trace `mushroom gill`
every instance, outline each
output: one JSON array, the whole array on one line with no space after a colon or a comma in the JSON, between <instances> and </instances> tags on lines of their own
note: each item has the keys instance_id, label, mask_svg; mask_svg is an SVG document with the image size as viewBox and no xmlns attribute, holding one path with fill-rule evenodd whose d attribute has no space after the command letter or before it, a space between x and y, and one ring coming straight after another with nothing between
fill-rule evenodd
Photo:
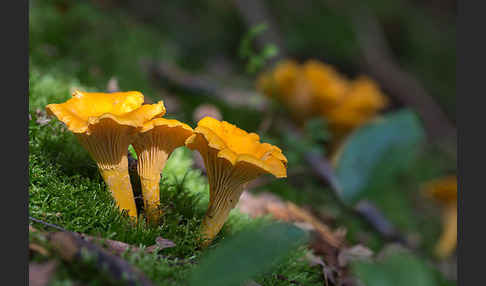
<instances>
[{"instance_id":1,"label":"mushroom gill","mask_svg":"<svg viewBox=\"0 0 486 286\"><path fill-rule=\"evenodd\" d=\"M137 169L141 182L143 199L147 218L152 224L156 223L161 213L159 209L160 201L160 193L159 188L160 176L168 158L174 149L180 146L183 146L185 141L193 132L191 127L176 120L161 118L156 118L146 122L136 135L132 144L137 154L138 160L137 165Z\"/></svg>"},{"instance_id":2,"label":"mushroom gill","mask_svg":"<svg viewBox=\"0 0 486 286\"><path fill-rule=\"evenodd\" d=\"M198 122L198 126L194 130L194 134L189 137L185 143L188 148L199 151L204 160L210 189L210 202L202 224L202 234L206 239L203 245L207 246L218 233L224 224L230 212L236 205L244 188L245 184L263 174L271 174L278 178L286 178L286 168L287 160L278 147L265 143L260 143L258 134L249 133L227 122L206 117Z\"/></svg>"},{"instance_id":3,"label":"mushroom gill","mask_svg":"<svg viewBox=\"0 0 486 286\"><path fill-rule=\"evenodd\" d=\"M157 116L165 115L165 108L162 101L149 105L142 105L144 100L143 95L139 92L134 91L109 93L93 93L76 91L72 94L72 98L61 104L50 104L46 106L47 112L66 124L69 130L75 134L81 144L95 161L102 176L117 204L121 210L127 210L129 215L136 218L137 212L128 170L127 150L137 129L143 126L145 122Z\"/></svg>"}]
</instances>

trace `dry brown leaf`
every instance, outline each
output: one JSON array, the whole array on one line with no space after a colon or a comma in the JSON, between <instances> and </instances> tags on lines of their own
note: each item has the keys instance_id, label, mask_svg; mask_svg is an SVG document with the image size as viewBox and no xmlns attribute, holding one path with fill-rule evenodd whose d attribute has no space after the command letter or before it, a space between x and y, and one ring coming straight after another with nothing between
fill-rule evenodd
<instances>
[{"instance_id":1,"label":"dry brown leaf","mask_svg":"<svg viewBox=\"0 0 486 286\"><path fill-rule=\"evenodd\" d=\"M37 123L42 126L46 124L52 120L47 114L44 110L38 108L37 110L36 108L36 117L37 115L36 123Z\"/></svg>"},{"instance_id":2,"label":"dry brown leaf","mask_svg":"<svg viewBox=\"0 0 486 286\"><path fill-rule=\"evenodd\" d=\"M156 238L156 244L148 247L144 250L148 253L151 253L155 251L157 249L161 250L167 248L171 248L176 246L176 244L170 240L164 238L159 236L159 237Z\"/></svg>"},{"instance_id":3,"label":"dry brown leaf","mask_svg":"<svg viewBox=\"0 0 486 286\"><path fill-rule=\"evenodd\" d=\"M38 244L34 243L29 243L29 249L40 254L44 256L48 256L49 255L49 251L45 248Z\"/></svg>"},{"instance_id":4,"label":"dry brown leaf","mask_svg":"<svg viewBox=\"0 0 486 286\"><path fill-rule=\"evenodd\" d=\"M373 255L373 251L361 245L355 245L354 247L341 249L338 256L338 263L340 267L344 267L346 266L351 262L359 260L366 260L370 259Z\"/></svg>"},{"instance_id":5,"label":"dry brown leaf","mask_svg":"<svg viewBox=\"0 0 486 286\"><path fill-rule=\"evenodd\" d=\"M55 272L57 265L56 261L52 260L45 263L39 263L33 262L29 263L29 286L47 286L52 276Z\"/></svg>"},{"instance_id":6,"label":"dry brown leaf","mask_svg":"<svg viewBox=\"0 0 486 286\"><path fill-rule=\"evenodd\" d=\"M312 266L318 265L321 267L322 271L325 281L325 285L328 285L328 281L335 285L337 277L336 276L337 272L332 269L328 266L325 263L321 257L317 256L312 253L308 252L305 257L311 267Z\"/></svg>"},{"instance_id":7,"label":"dry brown leaf","mask_svg":"<svg viewBox=\"0 0 486 286\"><path fill-rule=\"evenodd\" d=\"M269 203L282 203L280 199L276 195L269 193L262 193L258 195L254 195L246 191L244 191L241 196L237 206L242 213L247 213L251 218L259 217L270 213L267 208Z\"/></svg>"},{"instance_id":8,"label":"dry brown leaf","mask_svg":"<svg viewBox=\"0 0 486 286\"><path fill-rule=\"evenodd\" d=\"M311 234L309 246L313 249L315 254L322 255L329 267L323 269L324 273L333 284L342 271L338 261L338 256L340 249L344 244L346 232L345 228L339 228L333 232L329 227L308 211L301 208L290 202L286 202L274 195L269 193L263 193L255 195L248 192L244 192L241 197L239 202L238 207L241 212L246 213L251 217L256 217L270 214L276 219L292 223L298 227L307 231Z\"/></svg>"},{"instance_id":9,"label":"dry brown leaf","mask_svg":"<svg viewBox=\"0 0 486 286\"><path fill-rule=\"evenodd\" d=\"M80 234L81 238L89 242L92 242L104 247L108 250L112 252L117 255L119 255L123 254L127 250L131 251L135 251L139 250L139 248L123 242L97 237L90 236L88 235Z\"/></svg>"},{"instance_id":10,"label":"dry brown leaf","mask_svg":"<svg viewBox=\"0 0 486 286\"><path fill-rule=\"evenodd\" d=\"M334 236L334 234L328 226L322 223L308 212L305 210L300 208L294 204L288 201L287 205L287 209L293 214L294 220L307 222L313 225L317 232L319 232L322 237L327 241L334 247L338 248L343 243Z\"/></svg>"},{"instance_id":11,"label":"dry brown leaf","mask_svg":"<svg viewBox=\"0 0 486 286\"><path fill-rule=\"evenodd\" d=\"M300 228L310 231L314 231L318 233L321 238L334 248L338 248L342 245L345 235L345 230L340 229L335 233L326 225L316 218L309 212L290 202L285 202L273 194L265 193L254 195L248 192L244 192L240 198L238 205L240 211L254 217L270 214L276 219L296 224Z\"/></svg>"}]
</instances>

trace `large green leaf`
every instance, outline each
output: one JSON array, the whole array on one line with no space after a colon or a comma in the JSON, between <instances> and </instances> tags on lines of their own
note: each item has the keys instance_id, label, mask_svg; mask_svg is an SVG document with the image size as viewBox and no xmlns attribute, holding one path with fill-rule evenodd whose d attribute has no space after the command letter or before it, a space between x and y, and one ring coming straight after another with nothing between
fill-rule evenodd
<instances>
[{"instance_id":1,"label":"large green leaf","mask_svg":"<svg viewBox=\"0 0 486 286\"><path fill-rule=\"evenodd\" d=\"M363 282L365 286L411 286L433 286L438 285L432 269L416 257L407 253L400 254L395 254L391 255L384 260L376 263L362 262L357 262L352 265L352 272Z\"/></svg>"},{"instance_id":2,"label":"large green leaf","mask_svg":"<svg viewBox=\"0 0 486 286\"><path fill-rule=\"evenodd\" d=\"M354 132L346 141L341 149L336 168L336 174L340 187L340 195L343 200L348 203L355 201L361 193L368 186L376 168L379 164L388 163L391 167L387 175L391 175L392 171L395 171L415 157L418 144L424 139L424 131L418 117L412 112L408 110L402 110L388 115L363 126Z\"/></svg>"},{"instance_id":3,"label":"large green leaf","mask_svg":"<svg viewBox=\"0 0 486 286\"><path fill-rule=\"evenodd\" d=\"M247 280L270 269L279 259L284 257L292 250L304 242L307 237L305 232L291 225L280 223L276 223L262 228L245 230L224 242L215 249L209 252L208 255L201 260L200 266L195 269L190 278L190 285L195 285L202 286L206 285L217 286L223 286L240 285Z\"/></svg>"}]
</instances>

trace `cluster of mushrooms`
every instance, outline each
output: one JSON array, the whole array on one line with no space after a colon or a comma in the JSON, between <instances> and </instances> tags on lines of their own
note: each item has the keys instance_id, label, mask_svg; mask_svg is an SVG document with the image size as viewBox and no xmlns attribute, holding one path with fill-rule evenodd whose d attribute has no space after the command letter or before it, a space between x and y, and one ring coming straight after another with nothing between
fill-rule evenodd
<instances>
[{"instance_id":1,"label":"cluster of mushrooms","mask_svg":"<svg viewBox=\"0 0 486 286\"><path fill-rule=\"evenodd\" d=\"M271 174L278 178L286 177L287 159L279 148L270 144L260 142L259 136L254 133L249 133L227 122L205 117L198 122L195 129L179 121L162 117L166 111L162 100L154 104L144 104L144 96L137 91L106 93L94 93L75 91L70 99L60 104L50 104L46 106L47 113L62 121L75 136L97 164L99 171L120 210L127 212L130 217L137 219L137 210L128 169L128 146L132 145L137 154L137 171L140 178L146 219L152 223L157 223L161 215L159 186L162 171L168 158L175 148L185 146L192 150L197 150L203 157L210 189L210 202L201 227L201 232L204 239L203 246L207 246L218 233L224 224L231 210L235 207L246 184L262 174Z\"/></svg>"},{"instance_id":2,"label":"cluster of mushrooms","mask_svg":"<svg viewBox=\"0 0 486 286\"><path fill-rule=\"evenodd\" d=\"M267 96L276 98L286 106L293 118L299 122L303 122L314 117L322 117L326 119L332 132L335 147L341 143L349 133L376 116L378 112L387 106L387 98L383 95L378 86L373 80L365 76L360 76L355 79L349 79L335 70L332 66L316 60L309 60L301 64L291 60L283 60L277 64L275 68L261 74L257 82L257 89Z\"/></svg>"}]
</instances>

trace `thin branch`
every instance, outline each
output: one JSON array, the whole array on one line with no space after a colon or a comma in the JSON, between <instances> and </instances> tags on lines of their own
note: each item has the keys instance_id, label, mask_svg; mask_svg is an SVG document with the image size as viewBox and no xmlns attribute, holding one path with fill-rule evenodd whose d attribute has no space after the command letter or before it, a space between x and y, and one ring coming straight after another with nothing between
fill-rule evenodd
<instances>
[{"instance_id":1,"label":"thin branch","mask_svg":"<svg viewBox=\"0 0 486 286\"><path fill-rule=\"evenodd\" d=\"M267 102L265 98L258 96L258 93L239 89L229 88L222 88L216 83L198 76L192 75L174 66L164 63L160 63L158 64L146 61L141 63L144 68L157 83L168 89L181 92L190 95L204 95L210 97L216 98L224 102L229 103L234 106L251 108L262 112L267 104Z\"/></svg>"},{"instance_id":2,"label":"thin branch","mask_svg":"<svg viewBox=\"0 0 486 286\"><path fill-rule=\"evenodd\" d=\"M356 35L360 46L364 61L364 66L367 71L380 82L383 88L405 105L410 106L417 111L423 120L429 137L433 140L455 139L457 135L456 127L449 120L441 108L426 91L420 82L411 74L403 70L393 57L393 54L387 42L383 31L377 20L368 8L361 6L351 11L351 16Z\"/></svg>"},{"instance_id":3,"label":"thin branch","mask_svg":"<svg viewBox=\"0 0 486 286\"><path fill-rule=\"evenodd\" d=\"M34 222L42 224L42 225L50 227L56 229L60 231L69 231L57 225L43 221L39 219L34 218L30 216L29 215L29 220L34 221Z\"/></svg>"}]
</instances>

